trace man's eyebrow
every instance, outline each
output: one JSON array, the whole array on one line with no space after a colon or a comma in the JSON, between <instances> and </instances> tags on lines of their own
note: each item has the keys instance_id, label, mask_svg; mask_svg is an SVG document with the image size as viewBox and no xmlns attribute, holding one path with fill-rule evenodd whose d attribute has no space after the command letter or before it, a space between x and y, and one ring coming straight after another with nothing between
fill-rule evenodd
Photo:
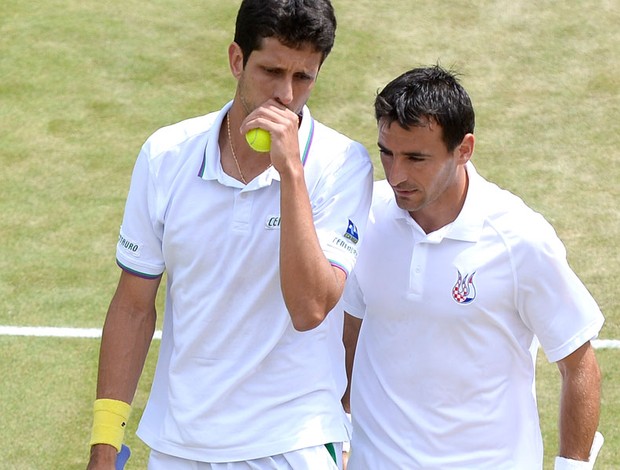
<instances>
[{"instance_id":1,"label":"man's eyebrow","mask_svg":"<svg viewBox=\"0 0 620 470\"><path fill-rule=\"evenodd\" d=\"M431 156L431 155L426 153L420 152L408 152L403 154L408 157L422 158L426 158Z\"/></svg>"},{"instance_id":2,"label":"man's eyebrow","mask_svg":"<svg viewBox=\"0 0 620 470\"><path fill-rule=\"evenodd\" d=\"M379 142L377 142L377 145L381 151L390 152L389 149L388 149Z\"/></svg>"},{"instance_id":3,"label":"man's eyebrow","mask_svg":"<svg viewBox=\"0 0 620 470\"><path fill-rule=\"evenodd\" d=\"M430 154L425 153L421 152L411 151L413 152L406 152L402 154L407 157L418 158L423 158L430 157ZM394 153L379 142L377 142L377 144L380 150L381 151L385 153Z\"/></svg>"}]
</instances>

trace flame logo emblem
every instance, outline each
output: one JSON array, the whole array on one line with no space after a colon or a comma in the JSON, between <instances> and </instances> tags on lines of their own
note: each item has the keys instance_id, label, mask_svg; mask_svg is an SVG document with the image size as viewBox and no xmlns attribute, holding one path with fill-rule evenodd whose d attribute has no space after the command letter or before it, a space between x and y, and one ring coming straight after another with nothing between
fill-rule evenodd
<instances>
[{"instance_id":1,"label":"flame logo emblem","mask_svg":"<svg viewBox=\"0 0 620 470\"><path fill-rule=\"evenodd\" d=\"M460 304L466 304L470 303L475 299L476 295L476 289L473 280L475 274L476 274L475 270L472 274L466 274L464 277L459 270L458 273L458 277L457 281L452 290L452 296L455 301Z\"/></svg>"}]
</instances>

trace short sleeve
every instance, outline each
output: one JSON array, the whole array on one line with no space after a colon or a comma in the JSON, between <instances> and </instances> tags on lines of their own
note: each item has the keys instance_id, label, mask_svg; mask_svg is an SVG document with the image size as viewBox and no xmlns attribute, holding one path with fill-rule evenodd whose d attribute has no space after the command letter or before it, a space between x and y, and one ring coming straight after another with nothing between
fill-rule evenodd
<instances>
[{"instance_id":1,"label":"short sleeve","mask_svg":"<svg viewBox=\"0 0 620 470\"><path fill-rule=\"evenodd\" d=\"M162 240L163 224L157 210L157 194L155 180L151 171L147 145L145 145L138 156L133 172L117 247L116 254L117 262L122 269L142 277L151 278L157 277L164 272L164 264L162 252Z\"/></svg>"},{"instance_id":2,"label":"short sleeve","mask_svg":"<svg viewBox=\"0 0 620 470\"><path fill-rule=\"evenodd\" d=\"M360 144L353 142L349 148L343 165L327 175L318 187L319 197L313 200L314 221L319 242L326 257L333 265L339 267L348 275L354 267L358 254L358 250L365 230L372 197L373 174L370 159L364 147Z\"/></svg>"},{"instance_id":3,"label":"short sleeve","mask_svg":"<svg viewBox=\"0 0 620 470\"><path fill-rule=\"evenodd\" d=\"M604 318L596 302L585 286L570 267L567 260L565 248L550 225L545 224L537 230L541 236L535 241L535 246L529 249L528 259L523 258L517 267L518 297L518 307L523 320L538 338L549 361L555 362L569 355L586 342L597 336L604 322Z\"/></svg>"}]
</instances>

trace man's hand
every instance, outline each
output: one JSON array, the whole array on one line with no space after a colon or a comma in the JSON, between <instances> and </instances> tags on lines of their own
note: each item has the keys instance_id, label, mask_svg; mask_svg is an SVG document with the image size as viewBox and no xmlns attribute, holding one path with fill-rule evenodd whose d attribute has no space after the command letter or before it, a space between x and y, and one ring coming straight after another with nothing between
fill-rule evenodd
<instances>
[{"instance_id":1,"label":"man's hand","mask_svg":"<svg viewBox=\"0 0 620 470\"><path fill-rule=\"evenodd\" d=\"M249 114L245 119L241 126L241 133L245 133L254 128L259 128L269 132L271 140L271 149L270 151L271 161L275 169L280 173L286 172L292 166L299 170L303 168L301 162L298 136L299 122L299 116L290 109L274 100L268 100Z\"/></svg>"},{"instance_id":2,"label":"man's hand","mask_svg":"<svg viewBox=\"0 0 620 470\"><path fill-rule=\"evenodd\" d=\"M123 444L119 453L117 454L115 448L108 445L103 444L99 445L95 445L91 447L91 458L87 470L123 470L127 461L131 454L129 447Z\"/></svg>"},{"instance_id":3,"label":"man's hand","mask_svg":"<svg viewBox=\"0 0 620 470\"><path fill-rule=\"evenodd\" d=\"M106 444L99 444L91 446L90 461L87 467L87 470L116 470L115 466L117 454L116 448Z\"/></svg>"}]
</instances>

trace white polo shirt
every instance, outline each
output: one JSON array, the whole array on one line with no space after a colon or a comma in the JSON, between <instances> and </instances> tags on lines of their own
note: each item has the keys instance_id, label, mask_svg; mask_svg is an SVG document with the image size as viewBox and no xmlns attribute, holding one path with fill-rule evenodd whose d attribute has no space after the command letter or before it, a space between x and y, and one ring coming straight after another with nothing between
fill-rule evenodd
<instances>
[{"instance_id":1,"label":"white polo shirt","mask_svg":"<svg viewBox=\"0 0 620 470\"><path fill-rule=\"evenodd\" d=\"M366 235L356 267L347 282L343 302L346 312L363 319L354 365L351 401L354 431L348 470L439 469L541 469L543 451L535 394L535 357L538 337L549 360L558 361L598 334L604 319L595 301L567 264L565 248L550 225L515 196L480 177L468 163L469 187L464 207L454 223L427 235L395 201L393 192L386 181L376 182Z\"/></svg>"},{"instance_id":2,"label":"white polo shirt","mask_svg":"<svg viewBox=\"0 0 620 470\"><path fill-rule=\"evenodd\" d=\"M167 272L166 306L161 347L151 395L137 433L150 447L167 454L198 461L217 462L254 459L311 446L348 439L347 424L340 403L345 383L343 367L337 368L329 352L339 347L338 327L343 317L333 311L325 322L311 331L299 332L293 328L282 297L279 280L280 198L279 172L270 167L246 186L222 172L217 135L230 103L219 112L188 120L159 130L148 139L140 152L133 174L116 257L121 268L147 278ZM300 145L317 234L323 251L332 264L348 273L356 262L358 242L365 227L372 189L372 165L364 147L314 120L305 107L300 132Z\"/></svg>"}]
</instances>

